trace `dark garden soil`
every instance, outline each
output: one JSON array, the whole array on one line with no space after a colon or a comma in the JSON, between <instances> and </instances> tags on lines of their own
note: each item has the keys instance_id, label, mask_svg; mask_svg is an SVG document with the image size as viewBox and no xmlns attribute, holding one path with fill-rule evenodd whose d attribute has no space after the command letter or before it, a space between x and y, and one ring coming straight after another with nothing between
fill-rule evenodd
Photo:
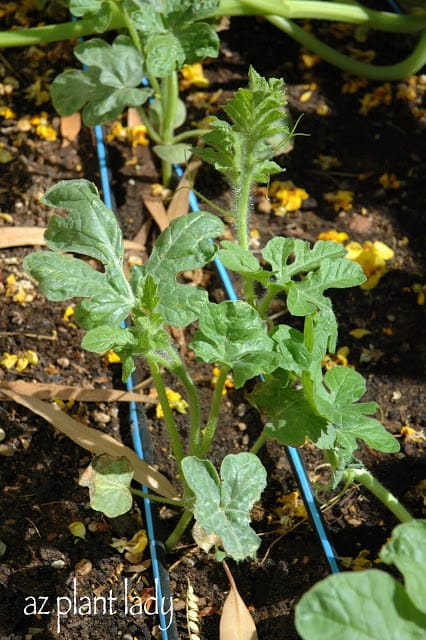
<instances>
[{"instance_id":1,"label":"dark garden soil","mask_svg":"<svg viewBox=\"0 0 426 640\"><path fill-rule=\"evenodd\" d=\"M288 101L294 121L303 113L293 150L278 159L287 172L276 179L289 180L309 194L298 208L279 218L259 191L255 196L251 227L259 233L252 240L260 246L277 234L315 241L320 233L333 229L348 234L348 241L385 243L395 253L376 288L334 292L332 296L339 323L339 347L348 347L347 362L367 378L367 399L379 402L382 422L401 442L401 452L389 457L364 448L360 453L370 470L418 517L425 517L426 483L424 388L425 204L425 75L390 85L370 82L350 85L354 92L344 92L350 80L343 73L313 58L266 23L253 19L234 19L229 30L221 31L221 56L204 67L211 84L201 104L194 88L186 92L194 121L207 115L208 100L222 102L246 82L249 63L266 76L285 77L288 89ZM6 547L0 558L0 639L60 638L71 640L160 637L155 613L133 617L122 608L126 578L139 596L152 596L154 585L149 568L139 566L150 558L147 551L137 566L111 546L112 538L131 537L144 526L140 508L111 521L89 508L87 491L77 484L79 474L88 464L91 456L27 409L4 398L0 408L0 539ZM60 121L41 93L59 69L72 64L71 47L55 44L25 51L7 50L0 54L1 161L0 182L0 238L17 226L45 226L52 212L38 202L45 190L60 180L84 176L99 183L92 134L85 129L66 147L60 135L51 142L30 118L46 111L47 124L59 132ZM302 594L330 571L311 526L284 498L298 489L283 447L271 442L260 455L269 472L270 484L253 515L255 527L263 541L256 561L231 565L240 593L252 612L261 640L297 638L293 622L294 606ZM121 388L119 367L80 349L81 332L64 315L67 305L48 303L24 273L21 260L33 247L19 246L0 249L0 382L20 380L98 389ZM348 564L371 566L396 522L372 496L355 485L338 502L326 504L323 513L336 554ZM171 590L180 638L188 638L185 602L188 579L200 600L200 638L218 639L219 613L229 587L223 569L194 546L189 535L169 558ZM127 239L132 239L150 217L140 198L142 188L158 180L147 147L131 147L116 139L108 144L118 213ZM212 459L218 465L225 453L246 450L260 432L259 418L245 402L243 393L230 389L226 397ZM77 403L63 407L75 418L130 444L129 421L125 404ZM365 43L356 42L353 29L330 30L323 26L324 36L342 49L376 50L378 62L388 63L410 51L410 40L373 35ZM116 614L95 615L86 608L62 617L58 628L57 597L72 597L76 577L79 597L112 592L120 604ZM154 450L154 461L172 480L173 466L161 421L155 418L155 402L144 405ZM223 181L209 169L199 171L196 188L225 209L231 198ZM328 480L318 455L307 445L302 452L312 482ZM193 373L207 406L211 392L211 369L193 362ZM21 355L28 350L36 352L39 361L22 369L9 368L4 354ZM24 607L35 597L45 598L50 615L25 615ZM168 508L158 513L160 535L170 532L176 514ZM352 191L352 204L336 208L323 194ZM207 269L212 300L224 297L217 275ZM68 526L75 521L85 522L87 533L85 540L74 538ZM147 248L159 231L154 222L146 238ZM350 331L362 328L368 333L356 339ZM181 349L186 350L187 336L181 336ZM141 368L140 381L149 375ZM185 415L178 417L184 431Z\"/></svg>"}]
</instances>

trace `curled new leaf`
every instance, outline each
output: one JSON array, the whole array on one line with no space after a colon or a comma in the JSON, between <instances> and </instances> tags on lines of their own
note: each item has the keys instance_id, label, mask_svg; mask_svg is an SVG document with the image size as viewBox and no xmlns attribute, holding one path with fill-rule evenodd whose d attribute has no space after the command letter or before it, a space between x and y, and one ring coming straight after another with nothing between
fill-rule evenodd
<instances>
[{"instance_id":1,"label":"curled new leaf","mask_svg":"<svg viewBox=\"0 0 426 640\"><path fill-rule=\"evenodd\" d=\"M202 309L199 320L199 327L190 346L195 352L197 357L207 363L219 363L233 369L235 387L239 388L248 380L258 375L272 371L278 366L279 358L277 354L273 352L273 341L267 336L267 327L258 314L249 304L242 302L225 301L219 304L206 304Z\"/></svg>"}]
</instances>

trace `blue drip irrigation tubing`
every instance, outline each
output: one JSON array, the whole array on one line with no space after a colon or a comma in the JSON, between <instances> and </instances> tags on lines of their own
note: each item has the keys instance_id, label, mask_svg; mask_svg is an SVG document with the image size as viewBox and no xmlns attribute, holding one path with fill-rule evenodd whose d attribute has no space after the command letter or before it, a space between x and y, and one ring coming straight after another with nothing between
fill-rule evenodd
<instances>
[{"instance_id":1,"label":"blue drip irrigation tubing","mask_svg":"<svg viewBox=\"0 0 426 640\"><path fill-rule=\"evenodd\" d=\"M162 545L156 538L151 502L148 498L144 498L144 507L146 524L152 565L152 569L156 590L156 598L157 604L165 603L165 607L163 612L161 605L158 609L159 622L162 640L169 640L169 631L177 637L171 624L171 620L166 618L164 611L168 610L167 597L163 593L163 577L160 567L158 555L158 550ZM110 183L110 177L102 125L97 125L94 129L103 198L105 205L113 210L114 206ZM134 449L139 458L144 459L144 454L140 430L140 423L136 403L131 401L129 406L132 440ZM130 375L126 383L127 391L133 391L133 381ZM146 488L142 486L142 490L146 491ZM169 601L172 602L171 596Z\"/></svg>"},{"instance_id":2,"label":"blue drip irrigation tubing","mask_svg":"<svg viewBox=\"0 0 426 640\"><path fill-rule=\"evenodd\" d=\"M286 451L297 480L304 502L318 537L332 573L339 573L339 568L335 554L329 540L308 479L300 454L296 448L287 446ZM235 302L238 298L227 271L218 258L216 256L215 264L229 299ZM190 191L189 201L192 211L198 211L199 209L197 197L193 191ZM175 166L175 171L178 177L182 176L183 172L180 166Z\"/></svg>"}]
</instances>

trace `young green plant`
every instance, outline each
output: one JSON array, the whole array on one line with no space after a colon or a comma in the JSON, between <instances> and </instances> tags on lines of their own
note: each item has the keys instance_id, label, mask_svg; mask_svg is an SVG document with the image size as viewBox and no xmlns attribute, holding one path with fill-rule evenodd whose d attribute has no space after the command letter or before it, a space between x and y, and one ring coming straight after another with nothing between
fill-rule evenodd
<instances>
[{"instance_id":1,"label":"young green plant","mask_svg":"<svg viewBox=\"0 0 426 640\"><path fill-rule=\"evenodd\" d=\"M238 561L255 554L261 541L250 526L250 511L266 485L266 472L256 453L269 437L287 445L298 446L309 440L324 452L333 469L336 483L360 466L353 456L360 440L381 451L397 452L398 443L373 416L376 403L358 403L366 388L361 374L344 367L336 367L323 375L321 363L326 353L335 349L338 326L326 290L357 285L365 281L361 266L345 258L345 249L333 242L318 241L313 247L299 239L273 237L261 251L262 263L248 250L247 241L251 186L255 180L265 181L281 167L271 158L287 143L291 133L286 122L284 85L280 79L265 80L250 68L248 89L240 89L226 107L229 124L216 119L206 139L210 146L198 152L230 178L235 199L234 215L239 243L211 241L223 235L224 224L216 215L198 211L174 220L156 240L147 263L132 268L129 282L123 270L123 238L115 216L102 202L94 185L84 180L64 181L49 189L43 200L47 205L68 211L67 216L52 216L45 234L49 251L34 252L25 258L25 266L48 299L55 301L78 298L74 319L86 332L81 346L100 355L112 348L121 358L124 380L133 373L136 358L144 358L151 374L163 412L181 486L181 499L174 503L183 506L183 515L166 543L174 547L192 518L196 517L198 542L202 547L211 535L220 557L228 555ZM220 407L226 376L232 372L236 389L263 376L246 397L265 417L265 427L250 452L224 455L219 474L208 457L215 434L220 427ZM131 471L125 463L115 464L103 458L95 460L83 481L90 489L96 507L114 503L113 516L128 509ZM205 290L178 282L179 273L204 267L217 253L227 268L241 276L248 300L211 303ZM193 323L198 324L190 346L198 360L220 367L207 420L202 419L198 392L190 372L189 363L183 360L173 342L168 327L184 328ZM189 408L186 433L182 436L168 402L163 371L173 376L184 389ZM268 319L268 306L276 294L285 299L290 318L304 320L303 332L290 325L274 326ZM84 255L101 263L98 271L81 258L68 254ZM122 498L113 499L114 486Z\"/></svg>"}]
</instances>

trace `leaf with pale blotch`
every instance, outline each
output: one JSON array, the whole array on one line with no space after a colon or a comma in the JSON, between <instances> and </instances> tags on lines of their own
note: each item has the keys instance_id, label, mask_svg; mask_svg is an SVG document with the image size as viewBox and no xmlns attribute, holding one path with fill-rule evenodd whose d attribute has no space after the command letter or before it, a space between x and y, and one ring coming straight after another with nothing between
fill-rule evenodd
<instances>
[{"instance_id":1,"label":"leaf with pale blotch","mask_svg":"<svg viewBox=\"0 0 426 640\"><path fill-rule=\"evenodd\" d=\"M89 487L90 504L93 509L102 512L108 517L117 517L129 511L131 508L133 500L132 495L129 489L134 473L127 459L123 457L118 459L112 458L105 454L96 457L82 475L79 481L80 486Z\"/></svg>"}]
</instances>

